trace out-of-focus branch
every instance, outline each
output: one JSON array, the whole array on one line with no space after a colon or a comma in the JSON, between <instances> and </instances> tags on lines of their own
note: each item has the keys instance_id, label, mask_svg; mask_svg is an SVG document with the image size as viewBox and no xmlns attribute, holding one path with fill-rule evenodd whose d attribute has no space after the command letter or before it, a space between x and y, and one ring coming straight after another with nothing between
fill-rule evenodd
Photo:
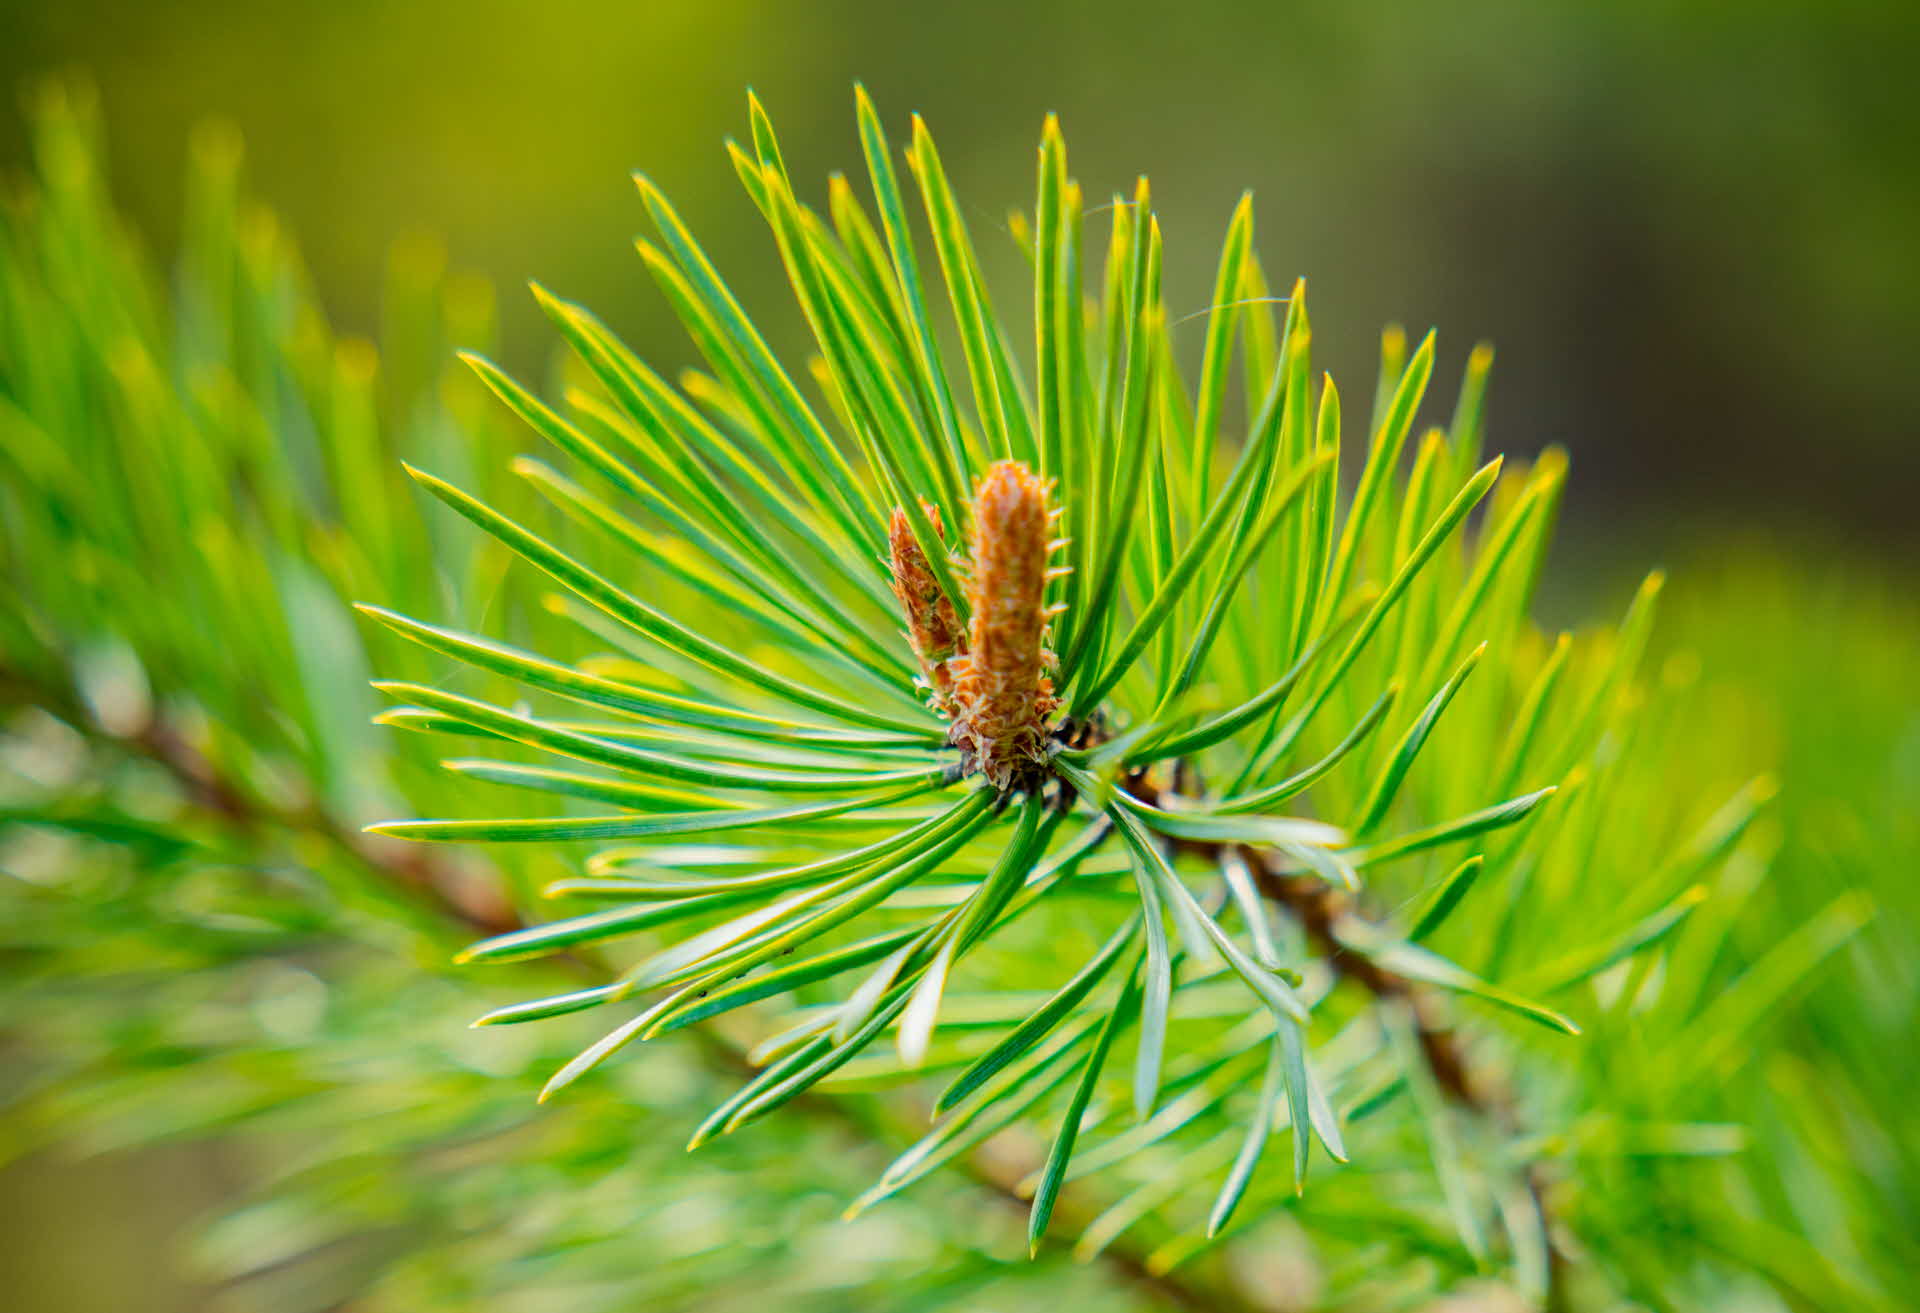
<instances>
[{"instance_id":1,"label":"out-of-focus branch","mask_svg":"<svg viewBox=\"0 0 1920 1313\"><path fill-rule=\"evenodd\" d=\"M225 773L156 707L137 728L117 733L101 725L75 691L0 667L0 689L7 701L36 705L91 739L163 768L195 808L228 827L250 834L271 830L319 836L330 845L374 869L468 931L485 936L520 928L519 918L498 891L468 878L423 850L415 850L364 833L329 813L316 799L295 806L265 798Z\"/></svg>"}]
</instances>

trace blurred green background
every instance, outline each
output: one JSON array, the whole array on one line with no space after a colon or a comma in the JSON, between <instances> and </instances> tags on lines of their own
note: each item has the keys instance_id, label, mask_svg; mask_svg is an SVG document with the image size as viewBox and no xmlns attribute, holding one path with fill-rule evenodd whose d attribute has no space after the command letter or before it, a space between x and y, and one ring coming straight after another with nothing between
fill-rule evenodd
<instances>
[{"instance_id":1,"label":"blurred green background","mask_svg":"<svg viewBox=\"0 0 1920 1313\"><path fill-rule=\"evenodd\" d=\"M0 86L69 66L96 78L104 101L117 191L140 229L164 247L178 234L183 151L193 126L219 116L243 132L253 184L301 239L322 293L346 328L373 326L388 245L409 232L444 240L452 263L499 279L510 364L540 350L532 300L511 290L529 276L592 304L648 358L678 364L690 354L625 239L641 222L628 172L642 168L666 188L753 308L786 310L770 243L744 206L719 141L743 130L742 88L754 87L777 118L796 177L858 166L849 85L863 79L888 117L927 116L988 254L1012 271L1013 245L989 240L1007 205L1026 204L1040 118L1058 110L1090 197L1150 174L1168 232L1170 305L1205 306L1215 244L1243 187L1262 200L1259 245L1276 279L1304 273L1331 314L1316 336L1337 378L1369 378L1379 325L1441 326L1443 347L1490 337L1502 350L1490 424L1508 450L1565 442L1576 458L1568 510L1577 532L1661 548L1694 523L1763 513L1774 528L1814 529L1851 545L1913 544L1920 408L1908 338L1920 315L1919 6L1873 2L1388 4L872 3L375 3L13 3L0 16ZM22 160L21 121L0 125L0 161Z\"/></svg>"},{"instance_id":2,"label":"blurred green background","mask_svg":"<svg viewBox=\"0 0 1920 1313\"><path fill-rule=\"evenodd\" d=\"M1545 605L1560 618L1586 616L1655 560L1677 571L1664 650L1700 658L1704 712L1724 736L1706 772L1776 766L1783 772L1784 880L1767 886L1780 925L1851 883L1882 896L1877 935L1794 1019L1806 1053L1833 1051L1863 1074L1864 1097L1898 1108L1912 1048L1885 1047L1915 1007L1915 798L1920 796L1920 558L1920 392L1909 343L1920 312L1920 9L1913 4L1186 4L516 4L2 3L0 88L75 71L99 87L118 202L164 262L180 239L186 143L210 119L231 124L246 141L248 186L285 219L340 330L376 336L395 239L501 285L501 356L537 370L551 341L518 284L529 276L591 303L645 356L671 366L692 356L627 242L641 215L627 172L642 168L664 186L780 346L802 341L770 242L740 193L719 142L744 131L743 88L754 86L777 117L796 178L858 166L850 83L864 81L893 125L916 109L931 121L990 267L1017 276L1019 253L990 235L1031 193L1032 150L1044 112L1062 114L1077 175L1096 193L1149 173L1170 239L1169 301L1204 308L1213 248L1243 187L1262 198L1258 246L1277 280L1303 273L1316 289L1316 345L1337 378L1370 378L1380 324L1438 325L1451 360L1482 336L1500 347L1489 420L1493 447L1523 453L1564 442L1575 462ZM225 1200L236 1178L217 1151L171 1147L130 1159L25 1158L0 1177L0 1282L29 1309L192 1308L201 1294L169 1277L182 1221ZM1892 1234L1914 1218L1920 1139L1910 1120L1892 1130L1896 1170L1873 1182ZM16 96L0 111L0 169L26 171L29 127ZM1841 1032L1823 1018L1860 1005L1862 980L1884 1028Z\"/></svg>"}]
</instances>

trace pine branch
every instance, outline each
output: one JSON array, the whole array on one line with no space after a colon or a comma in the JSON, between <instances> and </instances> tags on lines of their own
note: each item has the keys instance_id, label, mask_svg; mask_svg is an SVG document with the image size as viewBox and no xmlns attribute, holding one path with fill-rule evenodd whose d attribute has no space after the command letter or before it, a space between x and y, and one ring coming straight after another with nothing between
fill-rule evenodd
<instances>
[{"instance_id":1,"label":"pine branch","mask_svg":"<svg viewBox=\"0 0 1920 1313\"><path fill-rule=\"evenodd\" d=\"M62 971L92 968L61 948L131 915L137 954L168 954L182 905L164 877L237 857L320 866L323 899L275 906L303 948L337 896L434 944L473 934L464 962L554 956L588 985L488 1013L492 1026L658 997L559 1069L552 1091L637 1039L690 1025L712 1071L747 1080L701 1124L701 1141L794 1102L836 1151L913 1141L855 1205L864 1208L949 1166L1027 1217L1030 1246L1067 1224L1147 1301L1239 1309L1216 1268L1181 1266L1236 1229L1296 1207L1335 1308L1365 1308L1511 1260L1517 1287L1564 1310L1570 1277L1605 1301L1718 1307L1767 1282L1798 1308L1894 1307L1909 1270L1894 1149L1902 1090L1829 1061L1852 1049L1875 1072L1905 1014L1868 1020L1898 958L1858 955L1865 988L1827 990L1794 1031L1827 1037L1811 1050L1767 1050L1790 995L1873 914L1859 887L1817 911L1785 880L1758 896L1768 839L1740 840L1767 788L1750 785L1692 836L1702 788L1755 746L1749 735L1681 732L1683 660L1642 671L1660 575L1649 577L1618 627L1554 640L1530 616L1567 469L1563 455L1483 463L1488 347L1472 352L1451 422L1425 427L1436 340L1385 333L1370 417L1312 365L1304 283L1269 283L1245 198L1227 228L1202 345L1162 301L1162 235L1146 183L1104 205L1070 176L1058 123L1043 129L1035 205L1006 224L1032 267L1032 312L1003 317L925 125L901 160L864 92L857 107L874 208L837 176L824 212L800 199L762 105L733 163L773 239L810 337L805 373L784 362L662 194L639 180L653 232L639 250L703 363L666 378L584 307L536 293L577 359L551 403L475 354L462 357L519 423L498 426L467 382L441 378L436 405L388 405L364 345L259 329L310 309L293 249L244 214L230 150L196 151L187 257L171 281L127 256L97 165L97 124L56 95L42 107L42 183L1 222L0 316L21 348L0 361L4 575L0 712L45 705L94 744L88 770L10 816L98 835L155 876L126 901L82 878L16 938ZM392 654L340 633L347 593L445 620L511 614L515 646L373 605L361 609L406 641L515 685L500 706L424 684L381 683L390 728L455 737L457 776L607 806L382 823L372 836L325 782L381 769L346 687ZM569 913L529 926L485 867L388 840L466 843L619 841L546 889ZM1904 671L1907 649L1768 591L1768 614L1820 616L1762 644L1784 651L1816 631L1821 710L1840 670ZM125 654L210 708L292 699L207 734L177 701L131 728L101 700ZM397 338L396 380L493 326L435 273L405 295L445 305ZM1450 1006L1455 990L1587 1040L1584 1058L1541 1072ZM493 544L476 554L416 513L399 462L446 457L449 426L470 435L465 487L414 477ZM1354 1095L1356 1147L1390 1152L1296 1206L1315 1143L1349 1162L1332 1096ZM1012 1125L1052 1135L1045 1167L1017 1180L981 1146ZM590 946L680 923L614 984ZM826 1094L954 1071L930 1127L909 1094ZM1350 1044L1322 1037L1314 1008L1343 979L1330 1014L1361 1014ZM137 805L157 772L175 781L168 827ZM789 1001L777 1034L754 1035L739 1007ZM1183 880L1171 853L1211 855L1219 879ZM137 1085L115 1080L71 1109L84 1120ZM557 466L519 454L522 424L556 448ZM1220 980L1182 969L1198 943L1218 950ZM1291 1181L1261 1162L1290 1123ZM472 568L503 547L525 564L508 579ZM1432 1180L1397 1176L1422 1132ZM1895 760L1877 741L1845 749L1850 762ZM83 1025L59 1005L31 1024ZM284 792L288 762L316 794Z\"/></svg>"}]
</instances>

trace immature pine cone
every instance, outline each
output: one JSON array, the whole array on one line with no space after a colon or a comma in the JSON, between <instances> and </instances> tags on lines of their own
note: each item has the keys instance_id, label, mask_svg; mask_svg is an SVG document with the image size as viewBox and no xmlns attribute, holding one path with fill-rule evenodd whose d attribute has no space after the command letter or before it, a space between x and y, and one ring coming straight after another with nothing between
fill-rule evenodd
<instances>
[{"instance_id":1,"label":"immature pine cone","mask_svg":"<svg viewBox=\"0 0 1920 1313\"><path fill-rule=\"evenodd\" d=\"M888 526L892 588L906 615L909 639L931 689L930 706L951 721L949 743L961 750L965 773L982 773L1003 794L1034 785L1045 769L1051 716L1058 706L1049 674L1055 655L1046 648L1048 614L1044 601L1053 514L1047 507L1047 487L1022 463L1004 460L993 465L976 486L969 544L972 561L966 584L971 616L968 633L961 634L951 599L944 594L901 509L894 509ZM937 507L921 504L941 541L946 535Z\"/></svg>"},{"instance_id":2,"label":"immature pine cone","mask_svg":"<svg viewBox=\"0 0 1920 1313\"><path fill-rule=\"evenodd\" d=\"M1047 616L1044 601L1051 528L1046 486L1020 462L1004 461L994 464L976 486L970 547L972 562L967 591L972 617L965 651L950 662L956 707L950 739L963 752L968 769L980 771L1002 793L1031 784L1045 766L1050 717L1057 706L1048 672L1054 659L1046 647Z\"/></svg>"}]
</instances>

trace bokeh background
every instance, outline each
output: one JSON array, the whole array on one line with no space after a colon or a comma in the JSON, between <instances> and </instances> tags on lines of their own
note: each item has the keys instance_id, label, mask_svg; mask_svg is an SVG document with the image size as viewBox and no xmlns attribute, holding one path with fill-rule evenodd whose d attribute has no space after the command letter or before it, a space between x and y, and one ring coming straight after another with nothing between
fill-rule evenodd
<instances>
[{"instance_id":1,"label":"bokeh background","mask_svg":"<svg viewBox=\"0 0 1920 1313\"><path fill-rule=\"evenodd\" d=\"M30 130L17 91L47 73L80 73L99 88L119 203L163 260L180 238L187 143L212 120L244 138L250 186L296 234L337 328L376 336L389 261L439 259L497 282L506 363L538 369L552 340L519 285L530 276L593 305L646 356L671 366L692 356L627 241L642 219L628 172L642 168L666 188L745 299L788 344L801 341L769 239L739 191L720 142L745 130L743 89L753 86L774 114L796 179L859 166L850 85L863 80L897 132L913 110L930 120L990 267L1014 277L1021 257L992 233L1031 194L1032 150L1045 112L1062 115L1075 172L1095 194L1149 173L1168 236L1170 303L1203 309L1217 240L1243 187L1258 193L1260 251L1276 280L1303 273L1316 291L1315 343L1337 378L1370 380L1382 323L1441 328L1440 414L1469 344L1486 337L1500 349L1488 425L1493 447L1525 453L1562 442L1575 465L1544 606L1572 618L1622 597L1627 580L1662 560L1676 568L1678 604L1667 642L1699 648L1726 698L1745 701L1755 757L1782 762L1798 832L1823 879L1872 881L1860 854L1896 867L1915 851L1912 804L1920 795L1919 667L1920 500L1920 6L1896 3L1661 3L1271 4L683 2L253 3L0 2L0 170L25 171ZM177 1148L50 1170L36 1157L0 1176L0 1281L38 1308L194 1307L195 1291L165 1275L181 1222L231 1189L217 1155ZM113 1253L56 1243L79 1229L113 1237Z\"/></svg>"},{"instance_id":2,"label":"bokeh background","mask_svg":"<svg viewBox=\"0 0 1920 1313\"><path fill-rule=\"evenodd\" d=\"M1914 545L1920 421L1910 333L1920 321L1920 8L1900 3L1667 3L1267 4L718 2L329 4L8 0L0 86L63 67L86 71L101 87L119 197L163 249L178 234L188 133L212 117L241 130L256 190L288 220L341 324L371 330L390 244L409 233L444 243L451 262L501 281L507 354L522 364L548 340L519 284L530 276L592 304L651 358L677 363L689 352L626 240L642 223L629 172L642 168L664 186L754 306L784 306L772 244L742 201L720 141L744 130L743 88L753 86L775 115L796 178L859 167L849 88L861 79L895 124L916 110L930 121L986 251L1013 271L1013 243L989 240L1006 207L1029 202L1032 151L1044 113L1061 113L1077 174L1094 197L1149 173L1168 232L1170 303L1204 307L1218 237L1242 188L1261 201L1259 246L1275 278L1305 274L1326 312L1316 336L1339 378L1367 379L1380 325L1436 326L1456 354L1482 336L1502 348L1491 429L1510 450L1567 443L1578 471L1568 504L1576 528L1647 551L1704 521L1754 523L1869 548ZM21 117L0 125L0 161L22 160Z\"/></svg>"}]
</instances>

